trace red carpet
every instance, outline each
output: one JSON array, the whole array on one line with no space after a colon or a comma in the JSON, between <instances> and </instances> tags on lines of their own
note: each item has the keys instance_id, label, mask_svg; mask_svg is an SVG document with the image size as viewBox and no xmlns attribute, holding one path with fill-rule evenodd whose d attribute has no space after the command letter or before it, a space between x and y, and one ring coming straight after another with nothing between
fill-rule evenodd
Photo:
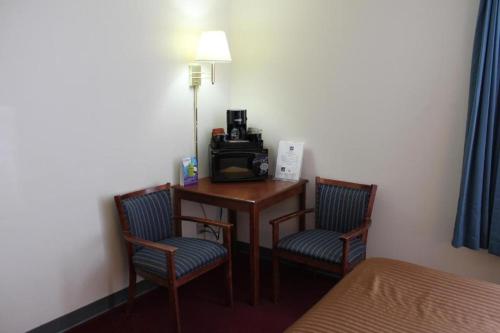
<instances>
[{"instance_id":1,"label":"red carpet","mask_svg":"<svg viewBox=\"0 0 500 333\"><path fill-rule=\"evenodd\" d=\"M249 294L248 267L248 257L240 255L236 258L233 271L235 299L233 308L225 307L224 302L224 295L223 272L221 268L210 272L180 288L179 291L181 314L182 333L198 332L267 332L281 332L289 326L326 293L335 284L335 279L296 268L292 268L282 265L281 278L281 299L279 304L273 304L270 300L270 287L271 279L270 262L263 261L261 273L261 303L257 306L249 306L248 301ZM167 294L166 289L158 288L138 298L130 316L125 316L125 306L118 307L69 331L73 333L86 332L167 332L172 330L169 321Z\"/></svg>"}]
</instances>

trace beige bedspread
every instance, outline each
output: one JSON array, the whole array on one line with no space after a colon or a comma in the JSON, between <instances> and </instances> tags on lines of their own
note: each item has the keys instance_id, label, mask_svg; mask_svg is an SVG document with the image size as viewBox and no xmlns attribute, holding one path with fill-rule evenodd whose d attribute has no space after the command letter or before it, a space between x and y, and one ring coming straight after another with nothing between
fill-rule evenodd
<instances>
[{"instance_id":1,"label":"beige bedspread","mask_svg":"<svg viewBox=\"0 0 500 333\"><path fill-rule=\"evenodd\" d=\"M373 258L365 261L349 274L314 306L286 331L287 333L308 332L334 332L351 333L355 332L372 333L398 332L405 333L426 332L453 333L468 332L500 332L500 285L462 277L400 261L378 258Z\"/></svg>"}]
</instances>

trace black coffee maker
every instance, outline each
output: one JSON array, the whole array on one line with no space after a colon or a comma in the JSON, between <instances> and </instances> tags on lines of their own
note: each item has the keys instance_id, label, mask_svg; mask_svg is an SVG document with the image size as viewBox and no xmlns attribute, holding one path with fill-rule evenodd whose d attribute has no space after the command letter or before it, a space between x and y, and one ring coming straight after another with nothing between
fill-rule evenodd
<instances>
[{"instance_id":1,"label":"black coffee maker","mask_svg":"<svg viewBox=\"0 0 500 333\"><path fill-rule=\"evenodd\" d=\"M247 119L246 110L227 110L227 122L228 140L247 140Z\"/></svg>"}]
</instances>

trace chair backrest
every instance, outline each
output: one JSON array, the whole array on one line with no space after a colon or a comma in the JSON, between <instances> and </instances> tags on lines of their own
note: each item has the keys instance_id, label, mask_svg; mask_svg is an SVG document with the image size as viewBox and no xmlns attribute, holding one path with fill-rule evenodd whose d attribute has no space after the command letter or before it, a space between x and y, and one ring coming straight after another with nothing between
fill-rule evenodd
<instances>
[{"instance_id":1,"label":"chair backrest","mask_svg":"<svg viewBox=\"0 0 500 333\"><path fill-rule=\"evenodd\" d=\"M170 184L168 184L115 196L115 202L119 212L121 225L124 232L129 232L133 236L151 241L158 241L173 236L172 209L170 190Z\"/></svg>"},{"instance_id":2,"label":"chair backrest","mask_svg":"<svg viewBox=\"0 0 500 333\"><path fill-rule=\"evenodd\" d=\"M316 228L345 233L361 226L363 219L371 216L377 186L353 183L316 177Z\"/></svg>"}]
</instances>

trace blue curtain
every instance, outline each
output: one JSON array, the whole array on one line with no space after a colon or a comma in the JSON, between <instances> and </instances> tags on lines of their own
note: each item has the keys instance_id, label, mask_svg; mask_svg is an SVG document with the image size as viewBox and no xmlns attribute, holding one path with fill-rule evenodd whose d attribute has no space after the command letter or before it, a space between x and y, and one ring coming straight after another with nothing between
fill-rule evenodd
<instances>
[{"instance_id":1,"label":"blue curtain","mask_svg":"<svg viewBox=\"0 0 500 333\"><path fill-rule=\"evenodd\" d=\"M499 114L500 60L500 0L481 0L474 43L470 88L469 107L460 195L452 245L458 247L465 246L473 249L486 248L491 253L500 255L500 174L499 165L500 135L499 126L500 118Z\"/></svg>"}]
</instances>

